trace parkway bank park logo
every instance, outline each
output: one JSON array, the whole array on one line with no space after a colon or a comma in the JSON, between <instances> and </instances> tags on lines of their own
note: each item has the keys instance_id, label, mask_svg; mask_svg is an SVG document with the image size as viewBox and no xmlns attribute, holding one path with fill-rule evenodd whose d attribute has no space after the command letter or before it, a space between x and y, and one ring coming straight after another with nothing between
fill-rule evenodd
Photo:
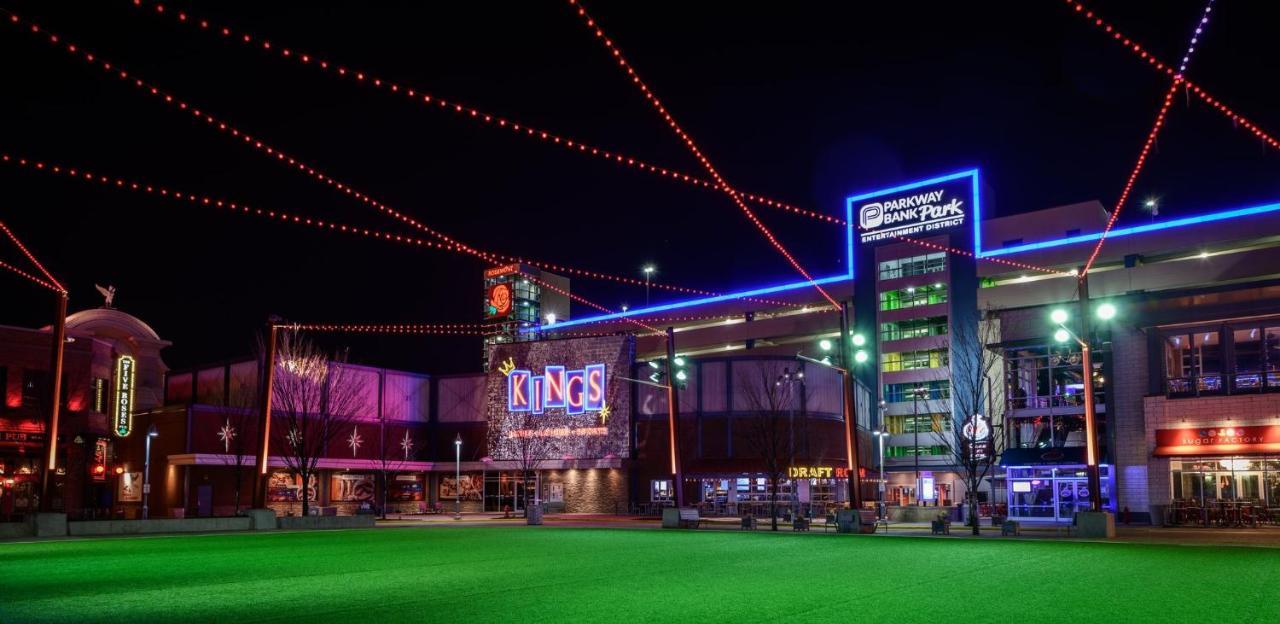
<instances>
[{"instance_id":1,"label":"parkway bank park logo","mask_svg":"<svg viewBox=\"0 0 1280 624\"><path fill-rule=\"evenodd\" d=\"M861 204L858 211L859 224L862 231L860 239L863 243L877 241L891 237L910 236L918 234L939 231L962 225L965 221L965 202L947 188L920 189L904 196Z\"/></svg>"}]
</instances>

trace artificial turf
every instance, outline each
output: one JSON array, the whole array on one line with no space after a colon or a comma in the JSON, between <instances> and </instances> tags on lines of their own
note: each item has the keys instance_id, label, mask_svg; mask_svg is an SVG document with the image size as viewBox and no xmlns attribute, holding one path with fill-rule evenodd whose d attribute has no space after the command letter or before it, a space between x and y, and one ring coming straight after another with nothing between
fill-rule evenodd
<instances>
[{"instance_id":1,"label":"artificial turf","mask_svg":"<svg viewBox=\"0 0 1280 624\"><path fill-rule=\"evenodd\" d=\"M1255 548L791 534L531 527L471 528L451 527L71 540L0 544L0 622L361 622L563 622L567 621L754 622L796 621L885 622L1280 622L1280 550Z\"/></svg>"}]
</instances>

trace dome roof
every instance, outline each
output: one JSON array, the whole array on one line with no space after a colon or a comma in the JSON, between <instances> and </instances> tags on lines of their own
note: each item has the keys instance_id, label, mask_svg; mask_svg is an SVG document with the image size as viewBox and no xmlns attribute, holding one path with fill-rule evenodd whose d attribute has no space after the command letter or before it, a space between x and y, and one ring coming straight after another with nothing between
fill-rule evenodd
<instances>
[{"instance_id":1,"label":"dome roof","mask_svg":"<svg viewBox=\"0 0 1280 624\"><path fill-rule=\"evenodd\" d=\"M121 339L131 338L137 340L165 343L149 325L136 317L116 309L102 307L82 311L69 315L66 320L66 327L69 334Z\"/></svg>"}]
</instances>

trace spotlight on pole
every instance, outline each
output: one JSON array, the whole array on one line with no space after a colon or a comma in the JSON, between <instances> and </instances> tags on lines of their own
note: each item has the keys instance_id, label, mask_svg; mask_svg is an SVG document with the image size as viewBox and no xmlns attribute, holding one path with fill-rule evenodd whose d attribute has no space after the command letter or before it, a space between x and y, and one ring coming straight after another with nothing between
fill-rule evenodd
<instances>
[{"instance_id":1,"label":"spotlight on pole","mask_svg":"<svg viewBox=\"0 0 1280 624\"><path fill-rule=\"evenodd\" d=\"M1056 342L1063 343L1067 342L1070 338L1070 333L1065 329L1057 329L1054 334L1054 338Z\"/></svg>"},{"instance_id":2,"label":"spotlight on pole","mask_svg":"<svg viewBox=\"0 0 1280 624\"><path fill-rule=\"evenodd\" d=\"M1099 319L1106 321L1113 319L1116 316L1117 312L1116 306L1110 303L1101 303L1096 310L1096 313Z\"/></svg>"},{"instance_id":3,"label":"spotlight on pole","mask_svg":"<svg viewBox=\"0 0 1280 624\"><path fill-rule=\"evenodd\" d=\"M1051 319L1053 323L1060 325L1066 323L1069 318L1068 312L1064 309L1059 308L1052 311L1051 314Z\"/></svg>"}]
</instances>

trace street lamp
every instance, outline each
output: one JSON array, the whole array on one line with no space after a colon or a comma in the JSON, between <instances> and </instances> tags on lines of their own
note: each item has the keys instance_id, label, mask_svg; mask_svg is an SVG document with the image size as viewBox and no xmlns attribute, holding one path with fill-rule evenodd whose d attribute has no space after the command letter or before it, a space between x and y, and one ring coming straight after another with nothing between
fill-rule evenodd
<instances>
[{"instance_id":1,"label":"street lamp","mask_svg":"<svg viewBox=\"0 0 1280 624\"><path fill-rule=\"evenodd\" d=\"M454 443L455 447L455 511L454 520L461 520L461 513L460 509L461 505L462 489L460 478L460 457L462 442L460 431L456 436Z\"/></svg>"},{"instance_id":2,"label":"street lamp","mask_svg":"<svg viewBox=\"0 0 1280 624\"><path fill-rule=\"evenodd\" d=\"M877 429L872 433L877 437L879 460L878 464L879 470L879 481L878 494L879 516L881 520L885 519L885 498L886 486L884 474L884 439L889 435L888 432Z\"/></svg>"},{"instance_id":3,"label":"street lamp","mask_svg":"<svg viewBox=\"0 0 1280 624\"><path fill-rule=\"evenodd\" d=\"M652 274L656 271L656 267L651 264L643 266L642 271L645 277L646 295L646 307L648 307L650 303L650 283Z\"/></svg>"},{"instance_id":4,"label":"street lamp","mask_svg":"<svg viewBox=\"0 0 1280 624\"><path fill-rule=\"evenodd\" d=\"M144 473L142 507L141 516L144 520L149 518L149 494L150 490L149 475L149 468L152 438L159 436L154 422L148 428L145 440Z\"/></svg>"},{"instance_id":5,"label":"street lamp","mask_svg":"<svg viewBox=\"0 0 1280 624\"><path fill-rule=\"evenodd\" d=\"M1081 332L1085 337L1083 338L1065 326L1071 315L1062 308L1051 311L1050 320L1059 327L1054 333L1055 342L1064 343L1073 339L1080 346L1082 353L1082 380L1084 400L1086 435L1086 465L1092 512L1102 511L1101 485L1098 462L1097 433L1092 360L1087 316L1081 315ZM1113 304L1105 302L1095 308L1095 314L1100 320L1109 321L1115 318L1117 310Z\"/></svg>"}]
</instances>

